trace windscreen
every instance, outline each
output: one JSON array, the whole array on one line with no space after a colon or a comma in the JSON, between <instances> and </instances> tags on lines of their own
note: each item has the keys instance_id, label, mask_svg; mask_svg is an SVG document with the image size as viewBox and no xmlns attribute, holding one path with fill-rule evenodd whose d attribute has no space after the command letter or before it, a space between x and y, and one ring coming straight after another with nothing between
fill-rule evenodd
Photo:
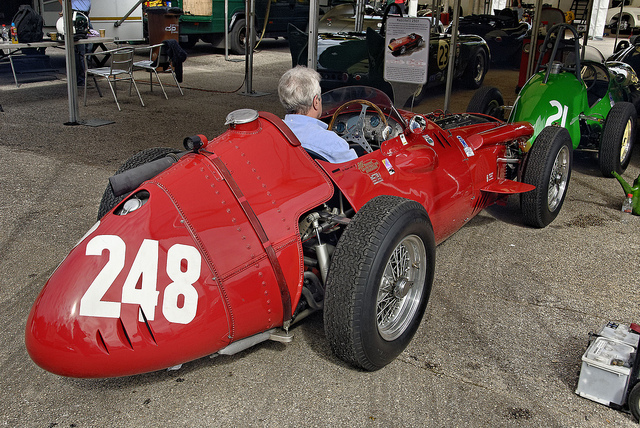
<instances>
[{"instance_id":1,"label":"windscreen","mask_svg":"<svg viewBox=\"0 0 640 428\"><path fill-rule=\"evenodd\" d=\"M322 96L323 111L322 116L324 117L332 115L339 107L349 101L360 99L366 100L371 102L381 109L385 115L392 117L404 125L404 121L393 105L389 97L383 92L375 88L364 86L347 86L325 92ZM361 110L356 104L353 108L355 110Z\"/></svg>"}]
</instances>

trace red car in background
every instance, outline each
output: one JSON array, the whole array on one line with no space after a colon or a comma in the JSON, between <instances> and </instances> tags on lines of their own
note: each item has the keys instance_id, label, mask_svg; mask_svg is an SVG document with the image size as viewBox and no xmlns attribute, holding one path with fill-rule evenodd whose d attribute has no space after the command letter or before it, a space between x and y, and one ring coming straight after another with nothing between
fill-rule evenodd
<instances>
[{"instance_id":1,"label":"red car in background","mask_svg":"<svg viewBox=\"0 0 640 428\"><path fill-rule=\"evenodd\" d=\"M233 354L266 340L291 341L290 327L314 311L323 310L325 334L335 355L354 366L369 370L381 369L405 349L419 325L429 298L435 270L435 247L488 206L513 194L521 194L525 222L541 228L554 219L544 215L552 173L550 160L556 156L541 146L526 157L522 149L534 131L530 123L506 123L485 115L438 113L425 115L396 110L385 93L369 87L345 87L323 94L324 121L359 151L359 158L339 164L326 162L317 154L306 151L281 119L272 114L248 109L236 110L227 116L228 131L210 140L201 135L185 138L185 151L168 148L150 148L130 158L111 179L104 193L96 225L82 238L48 280L32 307L26 326L26 349L40 367L59 375L75 377L120 377L168 368L212 354Z\"/></svg>"},{"instance_id":2,"label":"red car in background","mask_svg":"<svg viewBox=\"0 0 640 428\"><path fill-rule=\"evenodd\" d=\"M424 44L424 40L422 36L415 33L408 34L409 35L395 39L391 39L388 47L391 51L394 56L403 55L423 45Z\"/></svg>"}]
</instances>

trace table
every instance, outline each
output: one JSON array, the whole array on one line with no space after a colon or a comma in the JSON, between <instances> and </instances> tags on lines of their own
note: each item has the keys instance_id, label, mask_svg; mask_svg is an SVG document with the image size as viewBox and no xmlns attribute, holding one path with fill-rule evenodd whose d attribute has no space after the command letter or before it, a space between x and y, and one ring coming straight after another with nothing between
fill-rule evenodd
<instances>
[{"instance_id":1,"label":"table","mask_svg":"<svg viewBox=\"0 0 640 428\"><path fill-rule=\"evenodd\" d=\"M16 74L13 60L13 56L20 53L23 49L32 48L44 48L57 46L60 43L56 41L41 41L43 42L23 43L6 43L0 44L0 50L3 50L4 55L0 57L0 60L4 60L8 59L10 63L16 87L19 87Z\"/></svg>"},{"instance_id":2,"label":"table","mask_svg":"<svg viewBox=\"0 0 640 428\"><path fill-rule=\"evenodd\" d=\"M44 40L40 42L22 43L4 43L0 44L0 50L7 52L0 56L0 60L8 60L10 62L15 83L17 88L19 86L12 57L17 54L21 53L23 49L32 48L39 48L46 49L47 47L64 48L65 44L64 41ZM99 49L103 51L109 50L104 44L114 42L114 38L100 37L90 37L76 40L74 44L92 44L91 53L95 52ZM103 59L94 58L95 62L101 67L108 61L110 55L105 55Z\"/></svg>"}]
</instances>

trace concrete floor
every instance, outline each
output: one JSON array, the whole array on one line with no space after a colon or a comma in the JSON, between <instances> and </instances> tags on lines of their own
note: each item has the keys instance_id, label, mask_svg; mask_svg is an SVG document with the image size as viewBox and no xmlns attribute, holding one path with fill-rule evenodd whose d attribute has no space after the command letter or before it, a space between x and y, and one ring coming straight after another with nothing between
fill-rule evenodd
<instances>
[{"instance_id":1,"label":"concrete floor","mask_svg":"<svg viewBox=\"0 0 640 428\"><path fill-rule=\"evenodd\" d=\"M89 380L63 378L44 371L31 362L24 347L24 330L27 314L46 279L94 221L106 180L125 159L141 149L156 146L180 147L183 137L200 133L212 138L224 130L224 117L232 110L249 107L284 115L276 94L277 79L291 64L286 41L265 41L254 59L253 89L268 94L254 98L233 92L243 84L244 62L226 62L218 49L198 44L185 65L184 97L174 88L168 88L169 101L156 89L142 88L146 108L123 90L121 97L123 112L118 112L112 98L90 93L87 107L80 106L80 119L107 119L116 122L103 127L65 126L68 116L64 73L55 75L55 80L27 83L17 90L5 69L0 69L0 194L0 403L0 425L16 427L263 426L459 426L604 427L637 426L631 416L577 396L575 392L588 334L611 320L627 323L638 321L640 262L640 218L619 213L624 194L617 181L601 177L594 156L576 153L573 174L563 210L550 227L540 230L522 226L515 197L506 207L491 207L437 248L436 275L432 295L421 326L409 347L389 366L372 374L355 370L333 357L324 335L321 314L313 315L294 328L295 338L291 344L265 343L233 356L201 359L184 365L180 371L163 371L117 379ZM489 72L485 83L501 87L508 103L515 99L516 72L498 68ZM442 107L442 90L437 89L414 110L429 111ZM463 111L474 92L455 89L450 110ZM640 153L637 149L624 178L631 181L640 174Z\"/></svg>"}]
</instances>

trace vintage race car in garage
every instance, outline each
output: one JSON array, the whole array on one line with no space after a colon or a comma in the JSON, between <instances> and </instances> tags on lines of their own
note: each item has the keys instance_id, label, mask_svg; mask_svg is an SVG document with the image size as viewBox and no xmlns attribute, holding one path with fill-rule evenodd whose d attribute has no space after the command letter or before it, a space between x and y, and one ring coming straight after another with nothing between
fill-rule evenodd
<instances>
[{"instance_id":1,"label":"vintage race car in garage","mask_svg":"<svg viewBox=\"0 0 640 428\"><path fill-rule=\"evenodd\" d=\"M355 2L350 2L337 5L333 7L320 17L318 24L318 33L346 33L353 32L355 28L355 21L356 7ZM385 11L393 13L402 13L399 5L393 3L384 8L376 8L368 4L364 5L363 29L371 28L379 32L382 27ZM432 20L432 24L435 32L444 32L445 28L439 20ZM419 17L431 16L430 11L422 9L417 12Z\"/></svg>"},{"instance_id":2,"label":"vintage race car in garage","mask_svg":"<svg viewBox=\"0 0 640 428\"><path fill-rule=\"evenodd\" d=\"M464 16L460 18L457 31L461 34L474 34L483 38L488 44L491 54L491 58L493 62L498 63L519 64L522 53L523 43L526 38L530 37L530 24L526 22L519 22L516 14L509 14L504 13L494 15L484 14ZM451 31L451 25L446 31Z\"/></svg>"},{"instance_id":3,"label":"vintage race car in garage","mask_svg":"<svg viewBox=\"0 0 640 428\"><path fill-rule=\"evenodd\" d=\"M535 131L530 143L535 147L538 137L549 127L563 127L569 132L573 149L598 152L599 167L604 176L612 177L612 170L621 175L629 163L636 134L637 122L637 109L640 91L636 74L630 65L616 61L605 62L601 53L591 46L584 59L581 59L581 47L576 29L568 24L559 24L551 29L545 38L535 72L521 90L509 116L508 122L529 121L534 127ZM485 87L478 91L469 103L468 111L487 113L499 118L504 117L503 97L496 88Z\"/></svg>"},{"instance_id":4,"label":"vintage race car in garage","mask_svg":"<svg viewBox=\"0 0 640 428\"><path fill-rule=\"evenodd\" d=\"M318 40L318 53L317 69L322 77L321 85L324 91L348 85L365 85L379 88L392 97L393 93L391 84L384 80L384 54L387 47L385 40L386 19L391 8L388 7L381 19L380 30L375 29L370 26L363 32L329 33L320 33ZM489 68L490 52L486 43L481 37L474 35L459 35L457 42L454 69L454 78L459 80L465 87L475 89L480 87ZM429 39L429 54L427 74L427 83L422 87L423 94L430 87L445 83L449 56L451 35L437 32L437 25L432 27ZM307 56L308 34L290 24L289 29L289 42L293 65L307 65Z\"/></svg>"},{"instance_id":5,"label":"vintage race car in garage","mask_svg":"<svg viewBox=\"0 0 640 428\"><path fill-rule=\"evenodd\" d=\"M534 181L546 196L552 170L548 161L559 148L549 145L548 152L523 158L522 145L532 136L533 128L529 123L505 123L486 115L439 113L421 115L396 110L384 92L368 87L344 87L322 95L326 123L361 152L357 159L337 164L324 161L318 154L305 151L284 122L273 114L243 108L227 116L228 131L210 140L201 135L185 138L185 151L168 148L150 148L130 158L110 180L101 203L98 220L53 273L35 301L27 321L25 342L29 355L39 366L56 374L75 377L117 377L168 368L212 354L233 354L266 340L291 341L290 327L314 311L324 310L324 328L333 352L344 361L369 371L382 368L404 350L418 327L430 295L435 266L435 246L454 233L484 208L513 194L538 192ZM539 214L546 209L546 199L540 199L537 206L522 204L525 223L546 227L548 218Z\"/></svg>"}]
</instances>

